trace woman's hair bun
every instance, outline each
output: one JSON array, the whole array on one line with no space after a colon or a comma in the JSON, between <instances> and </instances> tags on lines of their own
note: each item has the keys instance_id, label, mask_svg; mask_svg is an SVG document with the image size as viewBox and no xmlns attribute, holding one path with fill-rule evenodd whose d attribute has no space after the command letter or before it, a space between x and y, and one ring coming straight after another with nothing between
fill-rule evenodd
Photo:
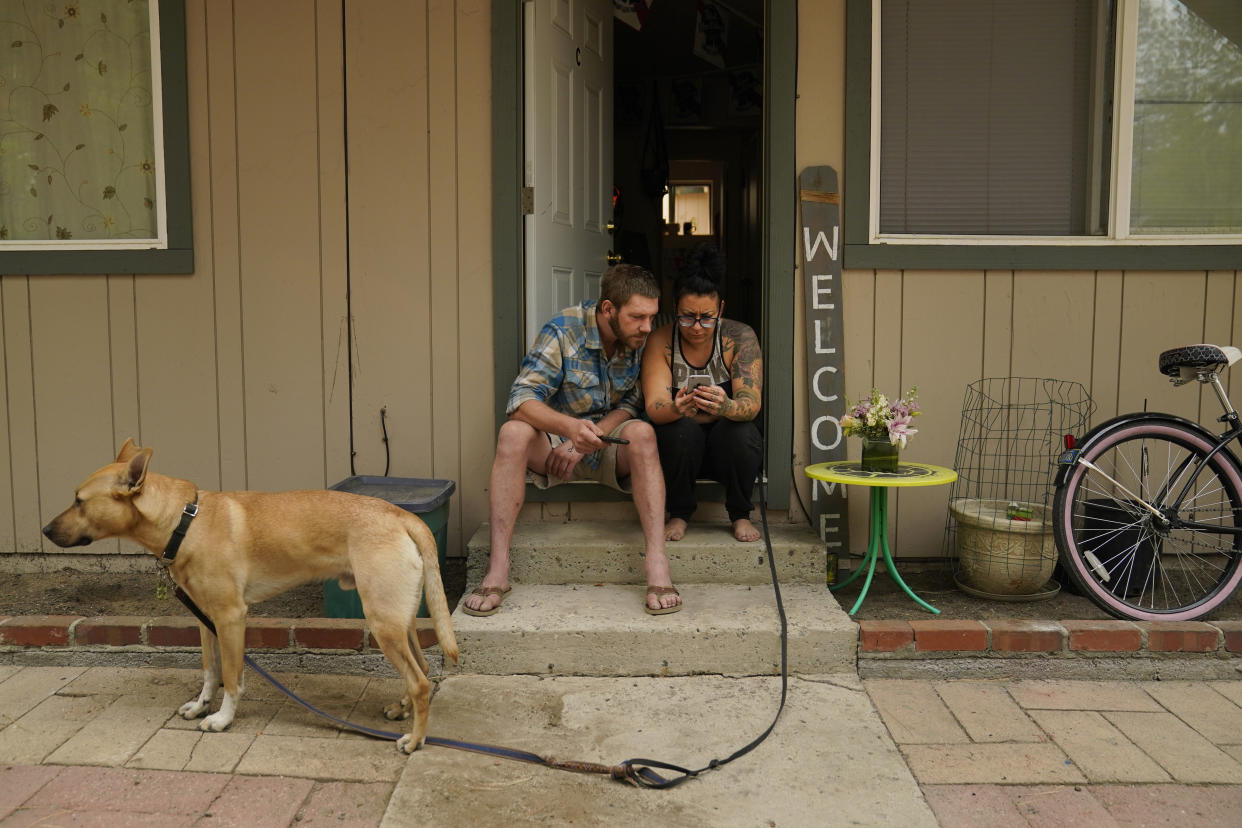
<instances>
[{"instance_id":1,"label":"woman's hair bun","mask_svg":"<svg viewBox=\"0 0 1242 828\"><path fill-rule=\"evenodd\" d=\"M679 273L683 279L689 280L694 278L705 279L718 286L723 286L726 269L724 254L713 244L709 242L701 242L693 247L685 256Z\"/></svg>"}]
</instances>

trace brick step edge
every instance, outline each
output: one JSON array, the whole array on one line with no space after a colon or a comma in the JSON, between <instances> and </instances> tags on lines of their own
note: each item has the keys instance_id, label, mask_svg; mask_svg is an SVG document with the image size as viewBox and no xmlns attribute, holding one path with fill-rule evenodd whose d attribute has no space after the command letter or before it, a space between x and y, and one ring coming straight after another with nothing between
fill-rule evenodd
<instances>
[{"instance_id":1,"label":"brick step edge","mask_svg":"<svg viewBox=\"0 0 1242 828\"><path fill-rule=\"evenodd\" d=\"M28 648L74 648L89 647L197 649L200 645L199 625L195 619L179 616L150 617L136 616L108 616L90 617L58 615L0 616L0 652ZM380 652L364 619L306 618L297 619L253 617L247 619L246 648L258 650L329 651ZM421 647L425 649L436 645L438 641L430 619L418 618L417 635Z\"/></svg>"},{"instance_id":2,"label":"brick step edge","mask_svg":"<svg viewBox=\"0 0 1242 828\"><path fill-rule=\"evenodd\" d=\"M1230 657L1242 654L1242 621L1178 622L1147 622L1084 620L1043 621L1023 620L976 621L972 620L861 620L858 655L864 659L921 659L969 656L979 657L1066 656L1197 654L1205 656Z\"/></svg>"}]
</instances>

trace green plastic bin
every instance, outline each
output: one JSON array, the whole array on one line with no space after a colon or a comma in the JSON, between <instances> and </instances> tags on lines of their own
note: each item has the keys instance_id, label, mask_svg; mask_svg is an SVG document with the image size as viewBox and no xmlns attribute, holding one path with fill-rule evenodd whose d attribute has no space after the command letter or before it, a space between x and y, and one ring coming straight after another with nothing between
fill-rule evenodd
<instances>
[{"instance_id":1,"label":"green plastic bin","mask_svg":"<svg viewBox=\"0 0 1242 828\"><path fill-rule=\"evenodd\" d=\"M435 538L439 567L444 570L450 498L455 489L455 482L450 480L388 477L382 476L352 476L330 487L333 490L374 497L387 501L419 516L428 526ZM343 590L335 578L324 582L324 618L364 618L364 613L358 590ZM425 599L420 604L418 617L429 617Z\"/></svg>"}]
</instances>

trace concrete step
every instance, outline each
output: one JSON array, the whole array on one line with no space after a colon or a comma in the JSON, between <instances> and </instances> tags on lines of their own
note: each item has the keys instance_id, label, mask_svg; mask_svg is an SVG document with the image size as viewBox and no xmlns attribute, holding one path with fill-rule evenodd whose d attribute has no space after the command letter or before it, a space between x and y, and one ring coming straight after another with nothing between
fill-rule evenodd
<instances>
[{"instance_id":1,"label":"concrete step","mask_svg":"<svg viewBox=\"0 0 1242 828\"><path fill-rule=\"evenodd\" d=\"M536 522L518 523L510 547L511 567L510 578L513 584L644 584L642 531L636 521L596 521L562 523ZM771 579L764 542L743 543L733 539L729 523L692 523L684 539L666 545L674 582L752 584L768 584ZM825 584L825 545L808 526L779 524L769 528L780 583ZM478 585L486 570L490 547L488 523L479 528L467 544L467 580L470 587Z\"/></svg>"},{"instance_id":2,"label":"concrete step","mask_svg":"<svg viewBox=\"0 0 1242 828\"><path fill-rule=\"evenodd\" d=\"M772 586L677 582L685 606L680 613L652 617L643 612L644 585L515 585L498 613L485 619L464 614L460 605L452 617L462 654L457 672L499 675L521 674L597 676L689 675L702 674L745 675L778 675L780 666L780 624ZM823 585L782 584L781 592L788 623L789 672L800 674L854 672L857 662L858 628Z\"/></svg>"}]
</instances>

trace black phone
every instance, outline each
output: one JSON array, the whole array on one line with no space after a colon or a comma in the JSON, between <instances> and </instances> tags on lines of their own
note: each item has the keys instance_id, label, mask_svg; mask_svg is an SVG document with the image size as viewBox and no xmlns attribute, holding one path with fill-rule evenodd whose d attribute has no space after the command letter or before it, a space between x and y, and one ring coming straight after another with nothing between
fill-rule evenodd
<instances>
[{"instance_id":1,"label":"black phone","mask_svg":"<svg viewBox=\"0 0 1242 828\"><path fill-rule=\"evenodd\" d=\"M628 439L606 435L597 435L599 439L607 443L612 443L622 445L627 445L631 442Z\"/></svg>"}]
</instances>

